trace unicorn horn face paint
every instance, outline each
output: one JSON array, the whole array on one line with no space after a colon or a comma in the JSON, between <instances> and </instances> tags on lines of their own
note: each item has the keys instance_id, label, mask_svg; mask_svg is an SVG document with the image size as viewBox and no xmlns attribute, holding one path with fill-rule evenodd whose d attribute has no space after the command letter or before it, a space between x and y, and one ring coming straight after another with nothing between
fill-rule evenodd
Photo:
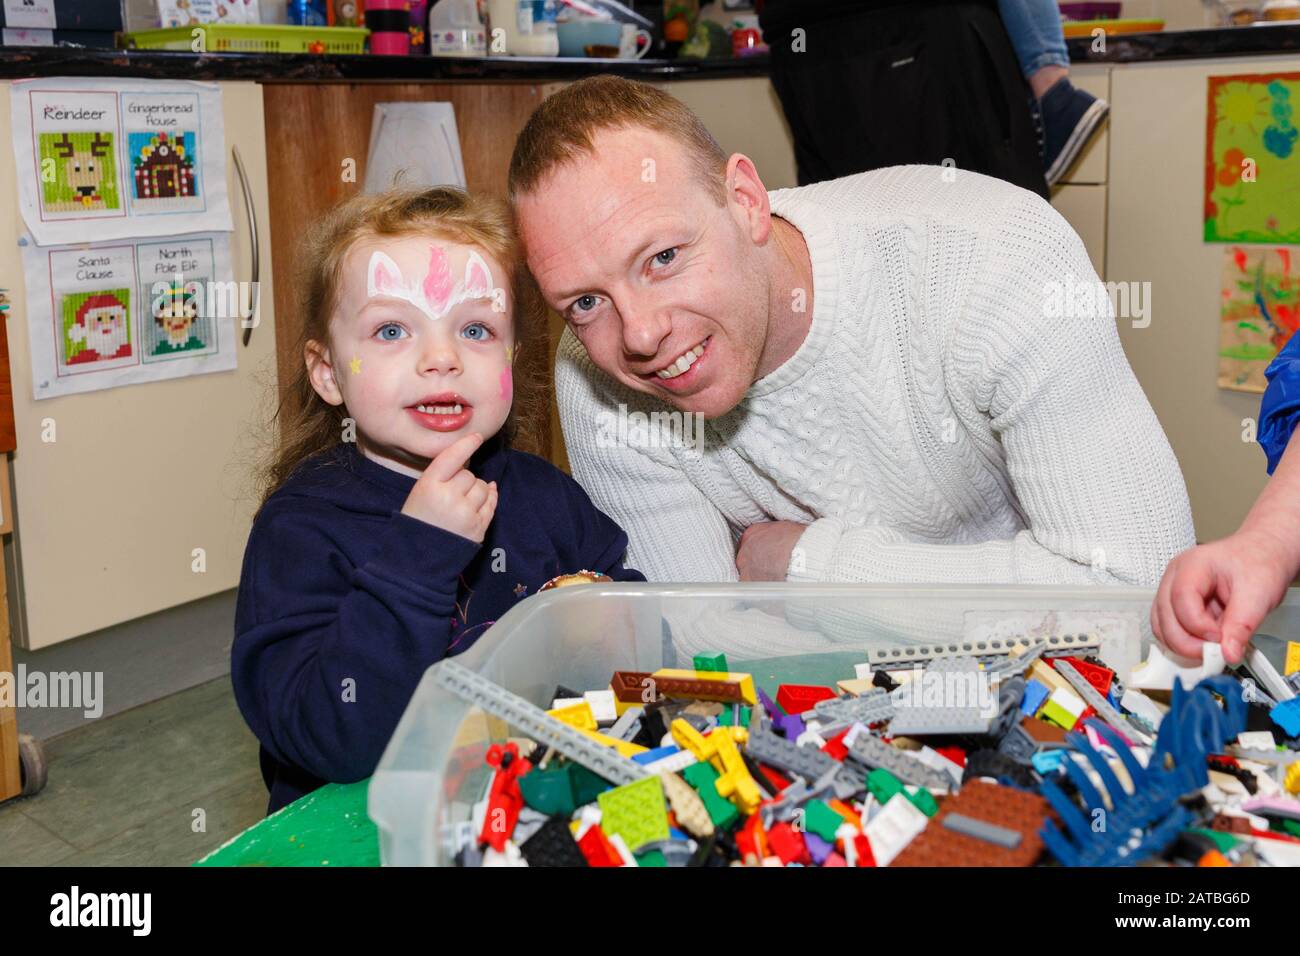
<instances>
[{"instance_id":1,"label":"unicorn horn face paint","mask_svg":"<svg viewBox=\"0 0 1300 956\"><path fill-rule=\"evenodd\" d=\"M468 250L462 276L459 281L454 281L447 248L438 244L429 244L428 261L423 276L405 275L393 258L381 249L373 250L369 261L367 279L367 298L389 297L408 301L432 320L439 320L462 302L490 297L492 286L491 271L480 254L472 249Z\"/></svg>"},{"instance_id":2,"label":"unicorn horn face paint","mask_svg":"<svg viewBox=\"0 0 1300 956\"><path fill-rule=\"evenodd\" d=\"M342 368L355 356L360 373L335 377L344 403L357 424L357 439L363 453L401 471L417 475L441 450L471 431L489 438L502 428L512 404L513 303L509 301L507 273L490 254L479 248L415 235L362 240L345 257L336 309L330 325L331 351Z\"/></svg>"}]
</instances>

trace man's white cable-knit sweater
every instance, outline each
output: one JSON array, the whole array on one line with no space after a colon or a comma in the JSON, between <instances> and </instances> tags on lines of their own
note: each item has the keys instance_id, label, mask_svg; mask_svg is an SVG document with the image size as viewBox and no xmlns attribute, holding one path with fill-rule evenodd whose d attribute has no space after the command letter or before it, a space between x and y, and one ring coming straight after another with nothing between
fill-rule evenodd
<instances>
[{"instance_id":1,"label":"man's white cable-knit sweater","mask_svg":"<svg viewBox=\"0 0 1300 956\"><path fill-rule=\"evenodd\" d=\"M1155 586L1170 558L1194 542L1188 498L1176 458L1122 351L1112 314L1077 302L1070 290L1098 280L1078 236L1046 201L1004 182L962 170L948 183L939 167L893 167L770 194L771 210L801 231L811 257L813 314L809 334L791 359L753 384L736 408L706 423L704 449L620 445L607 433L621 402L629 411L660 412L669 406L615 383L596 368L574 336L566 331L556 360L558 402L573 474L596 504L629 532L628 562L654 582L736 581L735 548L742 530L760 521L785 520L808 524L792 555L787 576L792 581L907 582L1125 583ZM1065 291L1064 310L1050 308L1052 284Z\"/></svg>"}]
</instances>

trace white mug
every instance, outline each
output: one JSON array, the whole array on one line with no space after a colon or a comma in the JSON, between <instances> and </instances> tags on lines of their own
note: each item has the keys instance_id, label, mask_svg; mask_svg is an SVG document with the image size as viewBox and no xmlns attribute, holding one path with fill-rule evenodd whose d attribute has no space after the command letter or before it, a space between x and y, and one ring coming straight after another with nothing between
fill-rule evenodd
<instances>
[{"instance_id":1,"label":"white mug","mask_svg":"<svg viewBox=\"0 0 1300 956\"><path fill-rule=\"evenodd\" d=\"M623 23L621 30L619 49L619 58L624 59L638 59L645 56L649 52L652 41L651 34L646 30L631 23ZM645 45L638 50L638 38L643 34L645 38Z\"/></svg>"}]
</instances>

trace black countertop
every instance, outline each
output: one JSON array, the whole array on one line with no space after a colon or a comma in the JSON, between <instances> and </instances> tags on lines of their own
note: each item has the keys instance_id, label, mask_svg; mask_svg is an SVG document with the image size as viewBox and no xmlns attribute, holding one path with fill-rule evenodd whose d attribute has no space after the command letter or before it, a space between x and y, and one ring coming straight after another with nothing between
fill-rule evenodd
<instances>
[{"instance_id":1,"label":"black countertop","mask_svg":"<svg viewBox=\"0 0 1300 956\"><path fill-rule=\"evenodd\" d=\"M611 73L654 80L765 76L769 69L766 55L721 60L645 59L635 61L563 58L492 57L482 58L399 57L359 55L271 54L195 54L184 52L103 50L69 47L4 47L0 49L0 79L55 76L145 77L169 79L244 80L263 82L409 82L416 81L541 82L570 80L597 73ZM1105 52L1094 52L1089 38L1066 41L1073 63L1121 63L1300 52L1300 25L1262 26L1132 34L1106 37Z\"/></svg>"}]
</instances>

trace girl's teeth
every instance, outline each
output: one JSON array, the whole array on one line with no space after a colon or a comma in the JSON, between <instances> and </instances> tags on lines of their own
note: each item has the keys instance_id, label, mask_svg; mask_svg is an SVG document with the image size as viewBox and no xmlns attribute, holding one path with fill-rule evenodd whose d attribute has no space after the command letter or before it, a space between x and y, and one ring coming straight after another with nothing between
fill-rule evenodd
<instances>
[{"instance_id":1,"label":"girl's teeth","mask_svg":"<svg viewBox=\"0 0 1300 956\"><path fill-rule=\"evenodd\" d=\"M676 377L689 369L703 352L705 343L701 344L684 354L674 363L667 368L655 373L662 379L670 379Z\"/></svg>"},{"instance_id":2,"label":"girl's teeth","mask_svg":"<svg viewBox=\"0 0 1300 956\"><path fill-rule=\"evenodd\" d=\"M427 414L447 415L458 414L462 412L463 408L461 404L456 404L447 406L443 405L437 406L417 405L417 411Z\"/></svg>"}]
</instances>

